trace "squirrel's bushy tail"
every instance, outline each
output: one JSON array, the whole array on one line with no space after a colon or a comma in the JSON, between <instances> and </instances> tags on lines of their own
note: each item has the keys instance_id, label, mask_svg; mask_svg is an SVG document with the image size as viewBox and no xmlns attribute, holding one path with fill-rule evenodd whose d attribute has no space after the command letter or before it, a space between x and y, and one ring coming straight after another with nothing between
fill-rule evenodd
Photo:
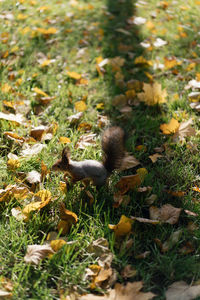
<instances>
[{"instance_id":1,"label":"squirrel's bushy tail","mask_svg":"<svg viewBox=\"0 0 200 300\"><path fill-rule=\"evenodd\" d=\"M110 173L115 169L119 169L122 163L125 153L125 149L124 144L125 134L123 129L117 126L113 126L113 127L108 128L104 131L101 142L102 143L103 157L103 164L107 171Z\"/></svg>"}]
</instances>

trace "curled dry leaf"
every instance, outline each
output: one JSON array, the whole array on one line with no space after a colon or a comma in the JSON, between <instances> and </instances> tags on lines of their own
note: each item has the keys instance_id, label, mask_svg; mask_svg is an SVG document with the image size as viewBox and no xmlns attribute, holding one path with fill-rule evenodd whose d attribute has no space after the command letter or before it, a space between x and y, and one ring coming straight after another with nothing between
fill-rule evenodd
<instances>
[{"instance_id":1,"label":"curled dry leaf","mask_svg":"<svg viewBox=\"0 0 200 300\"><path fill-rule=\"evenodd\" d=\"M27 250L27 252L24 258L24 259L26 263L30 263L36 265L38 265L40 261L46 257L50 254L53 254L54 252L50 245L28 245Z\"/></svg>"},{"instance_id":2,"label":"curled dry leaf","mask_svg":"<svg viewBox=\"0 0 200 300\"><path fill-rule=\"evenodd\" d=\"M26 221L28 220L27 215L23 214L23 213L20 207L15 207L17 208L12 208L11 211L12 216L18 220L19 221Z\"/></svg>"},{"instance_id":3,"label":"curled dry leaf","mask_svg":"<svg viewBox=\"0 0 200 300\"><path fill-rule=\"evenodd\" d=\"M126 265L122 271L121 270L121 275L124 279L131 278L135 276L136 276L137 272L137 271L136 269L132 269L134 268L130 265Z\"/></svg>"},{"instance_id":4,"label":"curled dry leaf","mask_svg":"<svg viewBox=\"0 0 200 300\"><path fill-rule=\"evenodd\" d=\"M124 194L131 189L134 189L141 184L141 180L139 174L134 174L136 175L130 175L121 177L121 178L116 185L116 188L121 192L119 193Z\"/></svg>"},{"instance_id":5,"label":"curled dry leaf","mask_svg":"<svg viewBox=\"0 0 200 300\"><path fill-rule=\"evenodd\" d=\"M67 221L72 224L76 224L78 220L78 219L77 215L71 211L66 209L64 203L61 203L60 206L60 218L63 220Z\"/></svg>"},{"instance_id":6,"label":"curled dry leaf","mask_svg":"<svg viewBox=\"0 0 200 300\"><path fill-rule=\"evenodd\" d=\"M12 132L4 132L4 135L9 139L14 141L19 144L23 144L23 143L25 140L26 139L20 136L16 133Z\"/></svg>"},{"instance_id":7,"label":"curled dry leaf","mask_svg":"<svg viewBox=\"0 0 200 300\"><path fill-rule=\"evenodd\" d=\"M50 245L53 250L53 251L58 252L63 246L67 244L67 242L65 240L61 239L57 239L55 240L51 240Z\"/></svg>"},{"instance_id":8,"label":"curled dry leaf","mask_svg":"<svg viewBox=\"0 0 200 300\"><path fill-rule=\"evenodd\" d=\"M59 143L64 144L66 144L71 143L70 139L67 137L60 137L59 139Z\"/></svg>"},{"instance_id":9,"label":"curled dry leaf","mask_svg":"<svg viewBox=\"0 0 200 300\"><path fill-rule=\"evenodd\" d=\"M130 218L129 218L124 215L122 215L118 224L117 225L113 225L109 224L108 227L113 230L114 230L115 236L118 237L126 235L130 233L132 229L132 225L134 221Z\"/></svg>"},{"instance_id":10,"label":"curled dry leaf","mask_svg":"<svg viewBox=\"0 0 200 300\"><path fill-rule=\"evenodd\" d=\"M193 285L195 286L189 285L183 281L177 281L179 282L174 282L173 284L169 286L166 292L166 300L189 300L196 299L196 297L200 296L200 285Z\"/></svg>"},{"instance_id":11,"label":"curled dry leaf","mask_svg":"<svg viewBox=\"0 0 200 300\"><path fill-rule=\"evenodd\" d=\"M7 299L11 299L12 297L12 293L5 290L0 289L0 299L5 299L3 300Z\"/></svg>"},{"instance_id":12,"label":"curled dry leaf","mask_svg":"<svg viewBox=\"0 0 200 300\"><path fill-rule=\"evenodd\" d=\"M6 201L10 200L11 197L13 197L17 199L25 199L29 194L32 195L29 191L27 187L14 185L8 185L5 189L1 189L0 192L0 202Z\"/></svg>"},{"instance_id":13,"label":"curled dry leaf","mask_svg":"<svg viewBox=\"0 0 200 300\"><path fill-rule=\"evenodd\" d=\"M92 145L93 146L95 145L96 147L96 134L88 134L86 135L82 135L76 145L76 148L85 149L87 147Z\"/></svg>"},{"instance_id":14,"label":"curled dry leaf","mask_svg":"<svg viewBox=\"0 0 200 300\"><path fill-rule=\"evenodd\" d=\"M144 92L137 95L140 101L144 102L146 105L151 106L158 104L161 104L166 102L167 93L165 89L163 91L161 85L162 84L160 84L156 82L152 84L148 84L144 83L143 88Z\"/></svg>"},{"instance_id":15,"label":"curled dry leaf","mask_svg":"<svg viewBox=\"0 0 200 300\"><path fill-rule=\"evenodd\" d=\"M139 254L134 257L137 259L144 259L149 256L151 252L150 251L146 251L144 252Z\"/></svg>"},{"instance_id":16,"label":"curled dry leaf","mask_svg":"<svg viewBox=\"0 0 200 300\"><path fill-rule=\"evenodd\" d=\"M19 125L24 124L25 124L25 120L23 115L21 114L7 114L0 112L0 119L9 121L14 122Z\"/></svg>"},{"instance_id":17,"label":"curled dry leaf","mask_svg":"<svg viewBox=\"0 0 200 300\"><path fill-rule=\"evenodd\" d=\"M160 208L153 206L152 205L149 209L150 215L150 219L162 221L161 222L172 224L176 224L178 221L180 214L181 210L182 210L181 208L177 208L169 204L165 204L167 205L164 205Z\"/></svg>"},{"instance_id":18,"label":"curled dry leaf","mask_svg":"<svg viewBox=\"0 0 200 300\"><path fill-rule=\"evenodd\" d=\"M40 141L41 141L42 137L45 132L47 132L48 128L49 127L45 126L41 125L41 126L36 127L32 129L31 128L30 135L30 136L34 138L35 140Z\"/></svg>"},{"instance_id":19,"label":"curled dry leaf","mask_svg":"<svg viewBox=\"0 0 200 300\"><path fill-rule=\"evenodd\" d=\"M190 106L193 110L194 109L199 112L200 110L200 102L194 102L190 104ZM200 94L200 93L199 92L199 94Z\"/></svg>"},{"instance_id":20,"label":"curled dry leaf","mask_svg":"<svg viewBox=\"0 0 200 300\"><path fill-rule=\"evenodd\" d=\"M151 224L155 225L160 223L160 221L159 220L155 220L143 218L137 217L131 217L132 220L137 221L143 223Z\"/></svg>"},{"instance_id":21,"label":"curled dry leaf","mask_svg":"<svg viewBox=\"0 0 200 300\"><path fill-rule=\"evenodd\" d=\"M67 116L67 120L71 123L69 124L77 124L80 119L82 118L83 114L83 112L79 112L75 114L68 117Z\"/></svg>"}]
</instances>

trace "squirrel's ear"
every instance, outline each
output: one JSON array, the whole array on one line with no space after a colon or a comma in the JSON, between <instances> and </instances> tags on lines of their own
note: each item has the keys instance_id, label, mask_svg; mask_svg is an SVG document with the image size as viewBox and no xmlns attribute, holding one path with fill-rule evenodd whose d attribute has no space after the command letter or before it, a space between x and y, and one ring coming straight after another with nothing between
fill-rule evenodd
<instances>
[{"instance_id":1,"label":"squirrel's ear","mask_svg":"<svg viewBox=\"0 0 200 300\"><path fill-rule=\"evenodd\" d=\"M62 152L62 161L66 164L70 163L69 162L70 152L68 148L69 147L65 147Z\"/></svg>"}]
</instances>

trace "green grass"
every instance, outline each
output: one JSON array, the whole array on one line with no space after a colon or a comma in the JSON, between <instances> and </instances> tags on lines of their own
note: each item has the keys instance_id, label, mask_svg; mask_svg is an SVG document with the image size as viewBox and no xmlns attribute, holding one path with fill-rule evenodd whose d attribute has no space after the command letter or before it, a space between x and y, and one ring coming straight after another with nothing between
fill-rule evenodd
<instances>
[{"instance_id":1,"label":"green grass","mask_svg":"<svg viewBox=\"0 0 200 300\"><path fill-rule=\"evenodd\" d=\"M11 215L11 209L18 206L24 207L24 200L11 198L9 202L0 203L0 220L1 224L0 239L0 274L14 282L13 299L58 299L62 290L67 296L76 288L79 294L90 293L89 282L84 280L85 269L90 265L97 263L97 259L87 251L88 244L101 237L106 238L114 255L112 266L117 271L117 281L124 284L128 282L120 275L122 269L129 263L138 273L131 281L144 281L144 291L151 291L158 295L155 299L165 299L165 291L169 285L178 280L183 280L190 284L200 278L200 262L199 258L200 244L199 216L195 217L186 215L183 210L188 209L200 215L199 194L191 189L200 183L199 170L199 133L194 137L189 138L183 143L173 143L171 137L161 134L159 126L174 117L181 122L193 117L195 129L199 130L199 114L190 108L188 98L189 91L184 89L189 80L193 79L200 70L199 62L192 70L187 70L188 65L199 57L198 36L200 6L189 0L183 6L182 1L169 1L169 8L163 9L157 1L150 0L146 6L137 7L134 0L117 1L113 0L95 1L90 8L90 2L85 0L77 1L77 6L70 5L68 1L42 1L42 6L47 6L47 10L39 11L41 4L37 1L20 1L8 0L1 2L2 14L6 17L0 25L1 38L0 53L2 60L0 65L1 97L0 109L4 112L14 112L13 108L5 108L3 101L29 100L29 110L26 116L29 125L17 127L10 122L0 119L0 178L1 188L17 183L19 176L18 172L41 171L41 160L50 168L60 156L63 146L58 141L61 136L67 136L72 141L69 145L73 159L102 159L99 139L102 129L97 125L98 115L107 115L111 123L123 127L127 134L126 147L141 162L141 166L149 171L142 186L151 186L153 194L158 195L154 205L159 207L167 203L183 209L178 223L174 225L167 224L153 225L135 222L130 236L133 240L133 246L127 251L125 247L128 237L124 237L121 242L121 248L115 241L113 232L108 228L108 224L117 224L122 215L149 218L149 207L145 201L147 194L129 191L130 202L127 206L122 205L118 208L113 208L114 183L123 175L136 174L134 168L112 176L109 188L98 192L92 187L88 187L95 200L91 207L80 184L76 185L64 195L58 186L64 174L51 172L40 187L51 191L54 200L39 212L34 213L27 223L19 222ZM57 229L60 202L64 202L67 209L71 210L78 215L79 220L67 236L68 241L74 241L73 246L66 252L65 247L55 254L53 258L44 260L37 266L25 265L24 258L28 244L43 244L49 232ZM144 72L149 72L168 92L168 102L158 107L149 107L141 103L137 106L133 106L130 118L124 117L112 103L114 97L127 91L126 83L133 79L150 83ZM5 138L4 131L13 131L24 137L29 137L30 126L48 125L58 123L58 129L41 153L28 159L20 159L20 167L15 171L7 169L7 156L9 152L20 155L22 146ZM86 95L87 108L81 121L91 124L91 132L97 134L97 147L89 147L83 150L74 148L84 131L78 130L78 125L71 125L66 118L75 113L74 103L80 100ZM175 68L179 71L177 75L150 67L138 67L133 61L140 55L153 62L157 60L164 64L164 57L175 56L183 62ZM105 66L105 75L100 77L96 69L96 59L99 55L105 58L123 57L124 63L120 70L125 80L117 81L110 65ZM155 238L166 241L172 232L183 228L181 239L169 252L162 253L156 243ZM141 47L140 42L146 39L153 42L158 36L168 42L166 46L148 51ZM34 86L40 88L50 96L55 96L50 105L41 107L33 90ZM155 25L154 30L149 30L146 26L129 25L126 20L135 15L144 17ZM67 71L74 71L83 75L88 81L88 86L76 85L74 80L67 76ZM148 156L155 153L154 148L159 147L165 143L167 147L163 158L153 164ZM57 29L56 33L48 36L34 33L37 27L46 29L52 27ZM180 254L180 250L187 241L192 243L195 251L186 255ZM56 60L46 67L42 68L37 60L43 58ZM166 192L167 190L187 192L183 198L174 197ZM197 224L197 229L191 233L187 227L189 220ZM134 258L145 251L150 251L150 255L143 259ZM12 91L4 93L2 89L5 83L12 87ZM135 151L137 145L146 145L146 151ZM193 151L187 147L191 140L198 150ZM97 110L96 105L103 102L106 107L102 110ZM181 38L178 27L182 26L186 36ZM23 20L18 19L19 13L27 17ZM22 83L18 86L15 81L22 77ZM153 11L158 15L155 19L150 16ZM8 19L8 12L13 15L13 19ZM128 30L128 35L117 30ZM179 94L178 100L174 100L174 94Z\"/></svg>"}]
</instances>

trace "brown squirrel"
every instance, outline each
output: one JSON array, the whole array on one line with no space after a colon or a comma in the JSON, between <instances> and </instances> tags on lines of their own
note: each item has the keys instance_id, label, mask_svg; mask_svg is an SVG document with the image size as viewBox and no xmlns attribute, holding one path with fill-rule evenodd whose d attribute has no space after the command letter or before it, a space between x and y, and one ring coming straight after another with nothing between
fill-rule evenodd
<instances>
[{"instance_id":1,"label":"brown squirrel","mask_svg":"<svg viewBox=\"0 0 200 300\"><path fill-rule=\"evenodd\" d=\"M74 183L81 180L85 183L91 181L95 186L99 187L105 184L112 171L115 169L119 169L122 163L125 153L124 141L125 137L124 130L118 126L114 126L106 129L103 133L101 141L101 144L103 152L103 158L102 162L94 160L74 161L70 159L70 155L69 151L66 146L62 152L62 158L57 161L52 167L52 170L57 171L63 171L67 173L72 179L72 183Z\"/></svg>"}]
</instances>

